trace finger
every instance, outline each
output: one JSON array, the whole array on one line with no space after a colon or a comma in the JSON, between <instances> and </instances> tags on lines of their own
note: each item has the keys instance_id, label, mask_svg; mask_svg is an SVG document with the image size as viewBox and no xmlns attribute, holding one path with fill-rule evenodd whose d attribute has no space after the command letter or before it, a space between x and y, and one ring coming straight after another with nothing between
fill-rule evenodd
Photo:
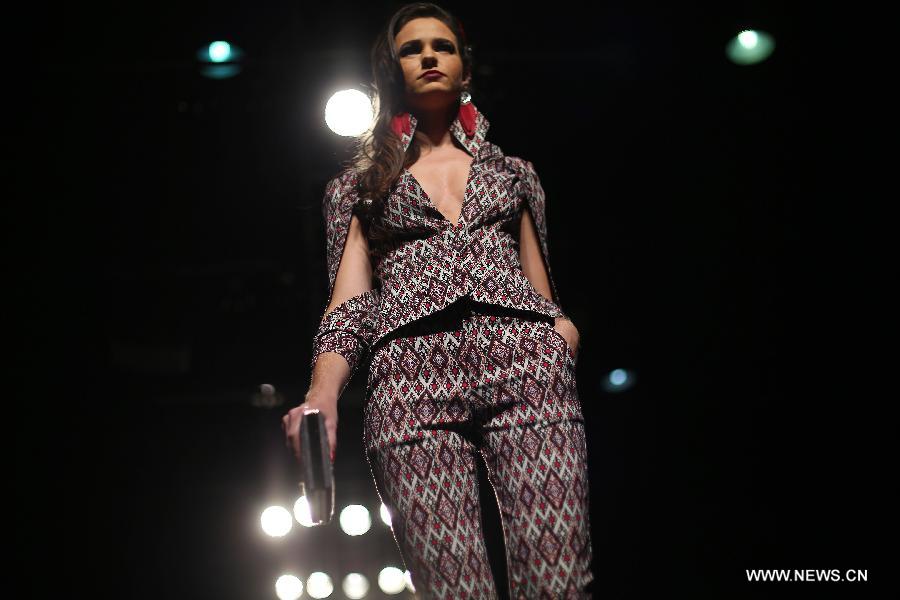
<instances>
[{"instance_id":1,"label":"finger","mask_svg":"<svg viewBox=\"0 0 900 600\"><path fill-rule=\"evenodd\" d=\"M289 437L291 448L295 458L298 460L300 459L300 443L299 436L300 424L303 417L302 411L296 411L291 421L291 424L289 428Z\"/></svg>"},{"instance_id":2,"label":"finger","mask_svg":"<svg viewBox=\"0 0 900 600\"><path fill-rule=\"evenodd\" d=\"M331 461L334 462L335 457L336 453L336 429L331 427L327 429Z\"/></svg>"},{"instance_id":3,"label":"finger","mask_svg":"<svg viewBox=\"0 0 900 600\"><path fill-rule=\"evenodd\" d=\"M295 431L295 438L297 446L297 454L299 458L301 451L301 444L300 433L302 421L306 418L305 409L305 405L301 405L301 407L297 411L297 415Z\"/></svg>"},{"instance_id":4,"label":"finger","mask_svg":"<svg viewBox=\"0 0 900 600\"><path fill-rule=\"evenodd\" d=\"M286 421L284 426L285 440L286 446L289 450L293 450L292 442L291 437L291 416L289 413L286 417Z\"/></svg>"}]
</instances>

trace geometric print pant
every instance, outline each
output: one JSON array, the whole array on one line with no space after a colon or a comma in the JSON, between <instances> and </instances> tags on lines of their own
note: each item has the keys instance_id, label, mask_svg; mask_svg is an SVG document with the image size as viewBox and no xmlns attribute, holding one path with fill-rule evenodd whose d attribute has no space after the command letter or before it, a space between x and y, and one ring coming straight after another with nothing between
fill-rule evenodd
<instances>
[{"instance_id":1,"label":"geometric print pant","mask_svg":"<svg viewBox=\"0 0 900 600\"><path fill-rule=\"evenodd\" d=\"M510 598L589 598L587 587L592 580L586 439L575 379L576 356L548 317L529 312L462 299L451 307L401 328L374 349L368 378L364 433L369 465L380 498L391 514L393 535L420 598L498 598L483 537L475 453L483 457L502 520Z\"/></svg>"}]
</instances>

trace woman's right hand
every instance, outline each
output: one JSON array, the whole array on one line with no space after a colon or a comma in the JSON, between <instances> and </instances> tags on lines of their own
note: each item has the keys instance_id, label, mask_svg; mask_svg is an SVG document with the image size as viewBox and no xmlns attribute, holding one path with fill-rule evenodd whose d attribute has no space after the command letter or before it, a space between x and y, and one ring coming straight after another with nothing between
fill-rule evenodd
<instances>
[{"instance_id":1,"label":"woman's right hand","mask_svg":"<svg viewBox=\"0 0 900 600\"><path fill-rule=\"evenodd\" d=\"M336 432L338 419L337 410L338 395L334 394L318 392L311 389L306 395L305 402L293 408L283 416L283 429L285 433L287 447L292 450L296 460L300 461L300 446L299 431L301 422L306 410L317 409L323 414L329 445L331 461L334 462L336 447Z\"/></svg>"}]
</instances>

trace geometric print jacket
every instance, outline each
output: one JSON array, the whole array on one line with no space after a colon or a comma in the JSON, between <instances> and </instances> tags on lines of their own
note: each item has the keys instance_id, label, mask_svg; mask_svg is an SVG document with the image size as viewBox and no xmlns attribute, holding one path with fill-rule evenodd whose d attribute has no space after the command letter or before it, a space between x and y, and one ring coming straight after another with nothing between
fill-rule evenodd
<instances>
[{"instance_id":1,"label":"geometric print jacket","mask_svg":"<svg viewBox=\"0 0 900 600\"><path fill-rule=\"evenodd\" d=\"M342 355L350 365L351 377L372 348L394 329L441 310L465 295L477 301L536 312L551 317L564 316L550 267L544 191L532 162L506 155L485 137L490 125L484 114L476 109L475 132L468 137L457 115L449 130L472 157L459 221L455 225L440 213L410 171L405 168L386 197L380 224L390 231L403 232L390 246L373 253L373 288L347 300L322 317L314 338L311 368L321 353L331 351ZM326 184L323 207L326 230L326 259L329 282L329 305L352 216L361 202L356 191L357 176L349 166ZM527 205L535 224L553 296L553 302L540 294L526 277L521 266L518 241L521 213ZM400 135L404 150L409 147L416 125L415 115L410 115L411 130Z\"/></svg>"}]
</instances>

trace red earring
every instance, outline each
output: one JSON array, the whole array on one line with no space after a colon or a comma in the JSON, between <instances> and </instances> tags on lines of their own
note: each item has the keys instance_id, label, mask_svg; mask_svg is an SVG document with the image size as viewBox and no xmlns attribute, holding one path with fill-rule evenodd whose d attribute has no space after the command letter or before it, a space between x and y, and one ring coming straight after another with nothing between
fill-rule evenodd
<instances>
[{"instance_id":1,"label":"red earring","mask_svg":"<svg viewBox=\"0 0 900 600\"><path fill-rule=\"evenodd\" d=\"M391 127L397 137L402 139L402 134L409 134L411 130L410 113L408 112L402 112L392 117L391 123Z\"/></svg>"},{"instance_id":2,"label":"red earring","mask_svg":"<svg viewBox=\"0 0 900 600\"><path fill-rule=\"evenodd\" d=\"M477 112L471 100L471 94L467 91L462 91L460 98L460 103L458 117L468 137L472 137L475 133L476 129L476 116Z\"/></svg>"}]
</instances>

